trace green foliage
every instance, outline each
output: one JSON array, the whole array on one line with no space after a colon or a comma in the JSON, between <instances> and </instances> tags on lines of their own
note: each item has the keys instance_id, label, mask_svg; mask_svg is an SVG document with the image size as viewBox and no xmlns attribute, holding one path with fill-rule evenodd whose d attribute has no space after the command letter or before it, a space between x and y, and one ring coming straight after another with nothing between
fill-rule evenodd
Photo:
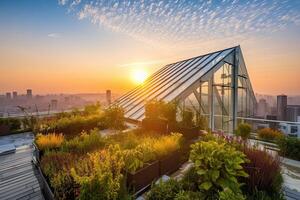
<instances>
[{"instance_id":1,"label":"green foliage","mask_svg":"<svg viewBox=\"0 0 300 200\"><path fill-rule=\"evenodd\" d=\"M238 126L236 132L235 130L236 135L241 136L239 137L243 137L241 138L245 140L248 139L250 136L251 130L251 126L249 124L245 123L240 123Z\"/></svg>"},{"instance_id":2,"label":"green foliage","mask_svg":"<svg viewBox=\"0 0 300 200\"><path fill-rule=\"evenodd\" d=\"M106 139L101 136L98 129L92 129L89 134L85 132L82 132L80 136L77 136L65 142L62 146L63 151L70 152L81 153L85 153L90 152L95 150L100 149L104 147L106 143Z\"/></svg>"},{"instance_id":3,"label":"green foliage","mask_svg":"<svg viewBox=\"0 0 300 200\"><path fill-rule=\"evenodd\" d=\"M234 191L230 190L232 189L227 188L226 187L223 191L219 192L219 200L244 200L245 198L241 193Z\"/></svg>"},{"instance_id":4,"label":"green foliage","mask_svg":"<svg viewBox=\"0 0 300 200\"><path fill-rule=\"evenodd\" d=\"M196 124L194 124L202 130L208 130L208 125L207 118L197 113L196 116Z\"/></svg>"},{"instance_id":5,"label":"green foliage","mask_svg":"<svg viewBox=\"0 0 300 200\"><path fill-rule=\"evenodd\" d=\"M194 120L193 122L194 115L192 111L187 109L185 110L183 110L182 113L182 121L180 122L183 127L185 127L189 128L194 126Z\"/></svg>"},{"instance_id":6,"label":"green foliage","mask_svg":"<svg viewBox=\"0 0 300 200\"><path fill-rule=\"evenodd\" d=\"M8 126L11 131L15 131L21 129L21 123L20 119L14 118L0 118L0 125L4 125Z\"/></svg>"},{"instance_id":7,"label":"green foliage","mask_svg":"<svg viewBox=\"0 0 300 200\"><path fill-rule=\"evenodd\" d=\"M177 194L176 195L174 200L202 200L203 198L201 194L202 193L190 191L181 191Z\"/></svg>"},{"instance_id":8,"label":"green foliage","mask_svg":"<svg viewBox=\"0 0 300 200\"><path fill-rule=\"evenodd\" d=\"M258 130L258 136L260 139L267 140L275 140L280 138L284 136L283 135L280 131L274 130L270 128L265 128Z\"/></svg>"},{"instance_id":9,"label":"green foliage","mask_svg":"<svg viewBox=\"0 0 300 200\"><path fill-rule=\"evenodd\" d=\"M280 194L282 186L283 180L281 174L281 170L279 158L275 156L270 155L267 151L256 149L252 147L245 147L243 150L250 162L244 163L243 167L248 175L249 173L249 177L240 180L245 184L242 189L250 196L254 195L258 191L263 191L267 195L271 196Z\"/></svg>"},{"instance_id":10,"label":"green foliage","mask_svg":"<svg viewBox=\"0 0 300 200\"><path fill-rule=\"evenodd\" d=\"M145 114L146 118L153 119L164 119L168 120L169 123L174 123L176 122L177 104L176 102L166 102L159 100L152 100L145 103Z\"/></svg>"},{"instance_id":11,"label":"green foliage","mask_svg":"<svg viewBox=\"0 0 300 200\"><path fill-rule=\"evenodd\" d=\"M41 123L36 127L36 131L43 133L54 132L63 133L66 137L70 138L80 134L83 131L88 131L95 128L104 129L105 127L104 125L99 123L104 121L104 119L103 115L90 115L86 116L76 115L72 115L69 117L65 117Z\"/></svg>"},{"instance_id":12,"label":"green foliage","mask_svg":"<svg viewBox=\"0 0 300 200\"><path fill-rule=\"evenodd\" d=\"M89 159L90 161L88 166L89 172L88 174L82 174L81 170L77 170L74 168L71 169L71 174L74 179L80 186L80 192L79 199L84 200L95 200L99 199L108 200L113 200L118 198L123 178L121 171L124 165L122 153L118 145L112 145L106 150L89 154Z\"/></svg>"},{"instance_id":13,"label":"green foliage","mask_svg":"<svg viewBox=\"0 0 300 200\"><path fill-rule=\"evenodd\" d=\"M153 119L157 119L161 117L162 113L161 110L162 112L162 106L164 103L165 102L161 101L155 99L150 101L149 101L145 103L145 117L148 118Z\"/></svg>"},{"instance_id":14,"label":"green foliage","mask_svg":"<svg viewBox=\"0 0 300 200\"><path fill-rule=\"evenodd\" d=\"M159 182L159 183L152 186L151 190L147 195L146 199L149 200L171 200L175 199L177 195L182 189L181 184L175 180L171 179L165 182Z\"/></svg>"},{"instance_id":15,"label":"green foliage","mask_svg":"<svg viewBox=\"0 0 300 200\"><path fill-rule=\"evenodd\" d=\"M125 127L125 123L124 112L123 108L120 107L116 105L110 107L104 111L105 121L108 127L118 130L124 129Z\"/></svg>"},{"instance_id":16,"label":"green foliage","mask_svg":"<svg viewBox=\"0 0 300 200\"><path fill-rule=\"evenodd\" d=\"M238 151L233 147L224 143L218 143L214 141L202 141L196 143L192 145L192 149L190 155L190 160L194 163L196 171L201 181L199 188L206 196L208 198L215 195L224 190L228 188L236 193L241 193L240 189L240 185L237 179L239 177L245 177L249 176L243 171L242 164L246 162L246 157L242 152Z\"/></svg>"},{"instance_id":17,"label":"green foliage","mask_svg":"<svg viewBox=\"0 0 300 200\"><path fill-rule=\"evenodd\" d=\"M86 115L96 114L100 114L102 110L101 108L101 104L98 102L97 102L94 104L86 105L84 108L83 114L84 113Z\"/></svg>"},{"instance_id":18,"label":"green foliage","mask_svg":"<svg viewBox=\"0 0 300 200\"><path fill-rule=\"evenodd\" d=\"M284 137L280 137L278 140L278 144L280 151L280 155L293 159L298 160L300 161L300 139L299 139L295 137L286 136Z\"/></svg>"},{"instance_id":19,"label":"green foliage","mask_svg":"<svg viewBox=\"0 0 300 200\"><path fill-rule=\"evenodd\" d=\"M74 181L70 174L70 169L73 167L82 167L77 163L81 160L87 160L76 155L68 153L50 151L52 152L46 152L46 154L42 157L41 162L41 168L43 172L49 180L51 188L52 188L56 199L75 199L76 194L76 190L78 190L78 185Z\"/></svg>"}]
</instances>

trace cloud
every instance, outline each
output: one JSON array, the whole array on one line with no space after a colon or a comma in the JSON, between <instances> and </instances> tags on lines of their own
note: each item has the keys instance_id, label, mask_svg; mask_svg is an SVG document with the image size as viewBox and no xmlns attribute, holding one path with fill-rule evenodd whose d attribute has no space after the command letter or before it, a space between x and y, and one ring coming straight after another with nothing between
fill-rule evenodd
<instances>
[{"instance_id":1,"label":"cloud","mask_svg":"<svg viewBox=\"0 0 300 200\"><path fill-rule=\"evenodd\" d=\"M62 36L58 33L49 33L47 36L51 38L59 38Z\"/></svg>"},{"instance_id":2,"label":"cloud","mask_svg":"<svg viewBox=\"0 0 300 200\"><path fill-rule=\"evenodd\" d=\"M65 4L69 1L67 0L58 0L58 4L61 5L67 5Z\"/></svg>"},{"instance_id":3,"label":"cloud","mask_svg":"<svg viewBox=\"0 0 300 200\"><path fill-rule=\"evenodd\" d=\"M163 60L152 60L154 61L150 61L136 62L129 63L118 65L121 67L145 67L157 64L160 64L166 62Z\"/></svg>"},{"instance_id":4,"label":"cloud","mask_svg":"<svg viewBox=\"0 0 300 200\"><path fill-rule=\"evenodd\" d=\"M236 40L234 39L244 40L255 34L268 34L285 29L289 24L300 26L300 1L290 0L254 0L250 1L234 0L235 1L227 0L194 1L188 0L146 0L113 0L109 1L101 0L89 0L82 2L73 0L67 5L69 10L71 6L73 12L75 12L80 20L86 19L96 25L104 27L112 31L122 33L141 41L154 45L158 45L167 47L180 45L188 47L194 46L214 40Z\"/></svg>"}]
</instances>

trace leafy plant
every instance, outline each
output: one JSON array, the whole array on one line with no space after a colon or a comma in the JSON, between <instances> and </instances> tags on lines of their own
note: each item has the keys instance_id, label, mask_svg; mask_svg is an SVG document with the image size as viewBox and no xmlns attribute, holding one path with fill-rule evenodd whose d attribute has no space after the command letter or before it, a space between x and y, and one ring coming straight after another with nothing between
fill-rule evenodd
<instances>
[{"instance_id":1,"label":"leafy plant","mask_svg":"<svg viewBox=\"0 0 300 200\"><path fill-rule=\"evenodd\" d=\"M257 191L264 191L268 194L271 195L275 193L278 194L280 193L282 184L283 182L281 174L280 162L278 157L274 157L267 152L263 150L256 149L252 147L247 147L243 150L250 162L244 163L243 166L244 169L249 176L248 178L242 179L245 184L244 188L247 193L251 195Z\"/></svg>"},{"instance_id":2,"label":"leafy plant","mask_svg":"<svg viewBox=\"0 0 300 200\"><path fill-rule=\"evenodd\" d=\"M241 193L240 185L237 179L239 177L246 177L248 176L244 171L241 165L247 161L246 156L242 152L238 151L233 147L224 143L218 143L214 141L201 141L192 145L192 149L190 155L190 160L193 161L197 173L201 182L199 186L200 191L201 191L205 194L206 198L215 198L218 193L228 188L233 191L237 194Z\"/></svg>"},{"instance_id":3,"label":"leafy plant","mask_svg":"<svg viewBox=\"0 0 300 200\"><path fill-rule=\"evenodd\" d=\"M187 127L189 128L194 126L194 120L193 122L194 115L192 111L188 109L186 109L182 111L182 121L180 122L183 127Z\"/></svg>"},{"instance_id":4,"label":"leafy plant","mask_svg":"<svg viewBox=\"0 0 300 200\"><path fill-rule=\"evenodd\" d=\"M182 190L181 184L175 180L173 179L171 179L165 182L160 181L159 183L152 186L151 190L147 195L146 199L151 200L171 200L175 199L176 195Z\"/></svg>"},{"instance_id":5,"label":"leafy plant","mask_svg":"<svg viewBox=\"0 0 300 200\"><path fill-rule=\"evenodd\" d=\"M90 169L89 174L83 174L78 170L74 168L71 169L71 174L74 179L80 186L80 190L79 199L86 199L91 200L102 199L113 200L118 198L121 187L123 176L121 173L121 171L124 165L122 154L119 145L109 145L108 149L93 153L88 155L90 160L88 168Z\"/></svg>"},{"instance_id":6,"label":"leafy plant","mask_svg":"<svg viewBox=\"0 0 300 200\"><path fill-rule=\"evenodd\" d=\"M278 144L280 151L280 155L285 156L292 159L299 160L300 160L300 139L294 137L287 136L279 138L278 143Z\"/></svg>"},{"instance_id":7,"label":"leafy plant","mask_svg":"<svg viewBox=\"0 0 300 200\"><path fill-rule=\"evenodd\" d=\"M37 134L35 141L35 142L40 150L47 150L51 149L58 148L60 147L64 140L64 138L63 134L50 133L50 134L45 135L41 134Z\"/></svg>"},{"instance_id":8,"label":"leafy plant","mask_svg":"<svg viewBox=\"0 0 300 200\"><path fill-rule=\"evenodd\" d=\"M240 123L237 128L235 132L236 134L237 135L241 137L241 138L245 140L249 138L250 136L251 130L251 126L249 124L245 123Z\"/></svg>"},{"instance_id":9,"label":"leafy plant","mask_svg":"<svg viewBox=\"0 0 300 200\"><path fill-rule=\"evenodd\" d=\"M162 115L162 106L164 103L165 102L161 101L154 99L155 100L147 101L145 104L145 117L148 118L153 119L157 119L161 117Z\"/></svg>"},{"instance_id":10,"label":"leafy plant","mask_svg":"<svg viewBox=\"0 0 300 200\"><path fill-rule=\"evenodd\" d=\"M105 121L108 127L115 129L120 130L125 128L125 124L124 111L120 106L114 105L104 111L104 113Z\"/></svg>"},{"instance_id":11,"label":"leafy plant","mask_svg":"<svg viewBox=\"0 0 300 200\"><path fill-rule=\"evenodd\" d=\"M265 128L258 130L258 135L260 139L267 140L274 140L278 139L284 135L279 131L275 130L274 130L270 128Z\"/></svg>"},{"instance_id":12,"label":"leafy plant","mask_svg":"<svg viewBox=\"0 0 300 200\"><path fill-rule=\"evenodd\" d=\"M86 115L96 114L100 114L102 110L101 109L101 104L98 102L97 102L94 104L86 105L84 108L83 114L84 113Z\"/></svg>"}]
</instances>

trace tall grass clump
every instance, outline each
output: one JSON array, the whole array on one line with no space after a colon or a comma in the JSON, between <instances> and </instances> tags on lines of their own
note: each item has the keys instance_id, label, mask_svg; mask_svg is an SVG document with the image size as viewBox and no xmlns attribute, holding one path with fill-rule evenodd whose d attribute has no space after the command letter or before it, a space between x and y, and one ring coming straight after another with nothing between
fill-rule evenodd
<instances>
[{"instance_id":1,"label":"tall grass clump","mask_svg":"<svg viewBox=\"0 0 300 200\"><path fill-rule=\"evenodd\" d=\"M48 150L56 148L59 148L64 141L64 137L63 134L50 133L50 134L45 135L41 134L37 134L35 141L35 142L40 150Z\"/></svg>"}]
</instances>

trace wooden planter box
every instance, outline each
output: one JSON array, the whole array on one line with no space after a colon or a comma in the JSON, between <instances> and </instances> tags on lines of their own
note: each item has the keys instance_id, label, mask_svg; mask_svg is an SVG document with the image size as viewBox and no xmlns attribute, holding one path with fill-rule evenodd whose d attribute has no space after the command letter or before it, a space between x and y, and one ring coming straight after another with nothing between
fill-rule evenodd
<instances>
[{"instance_id":1,"label":"wooden planter box","mask_svg":"<svg viewBox=\"0 0 300 200\"><path fill-rule=\"evenodd\" d=\"M134 173L127 172L127 185L129 189L135 191L133 192L137 193L140 191L145 189L150 186L152 182L159 178L159 161L154 161L156 162L151 163Z\"/></svg>"},{"instance_id":2,"label":"wooden planter box","mask_svg":"<svg viewBox=\"0 0 300 200\"><path fill-rule=\"evenodd\" d=\"M33 143L33 147L34 149L33 154L33 158L34 162L36 165L40 163L40 162L42 155L43 157L44 151L40 150L35 143Z\"/></svg>"},{"instance_id":3,"label":"wooden planter box","mask_svg":"<svg viewBox=\"0 0 300 200\"><path fill-rule=\"evenodd\" d=\"M180 167L182 163L181 155L182 157L182 155L180 151L177 151L159 160L159 171L160 176L165 175L165 174L168 175L178 170Z\"/></svg>"},{"instance_id":4,"label":"wooden planter box","mask_svg":"<svg viewBox=\"0 0 300 200\"><path fill-rule=\"evenodd\" d=\"M46 178L43 173L40 167L38 165L37 169L38 167L38 171L40 176L41 188L43 192L44 196L45 199L48 200L54 200L55 198L54 199L54 194L51 189L48 183Z\"/></svg>"}]
</instances>

